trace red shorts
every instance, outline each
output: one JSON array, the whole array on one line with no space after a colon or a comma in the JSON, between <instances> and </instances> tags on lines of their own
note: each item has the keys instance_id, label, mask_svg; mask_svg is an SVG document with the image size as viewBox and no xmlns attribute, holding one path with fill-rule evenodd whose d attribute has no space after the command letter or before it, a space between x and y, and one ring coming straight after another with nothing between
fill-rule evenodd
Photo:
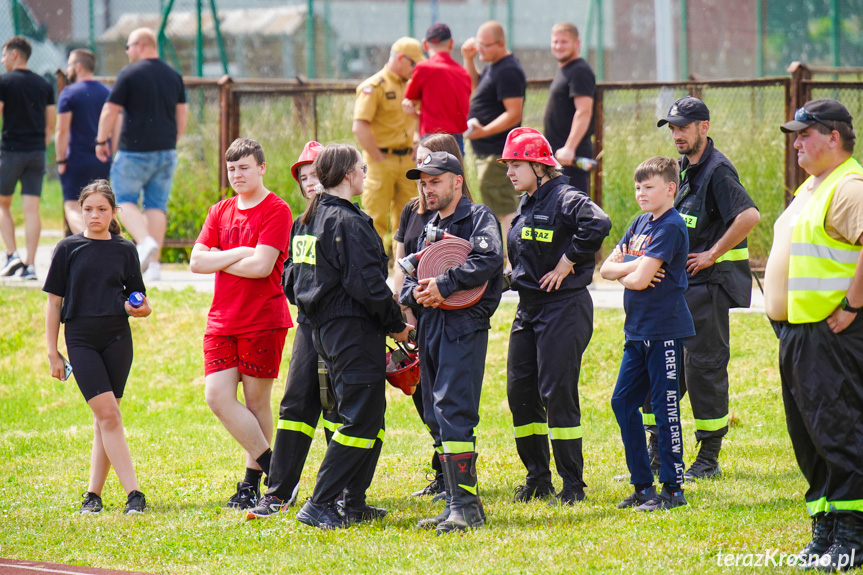
<instances>
[{"instance_id":1,"label":"red shorts","mask_svg":"<svg viewBox=\"0 0 863 575\"><path fill-rule=\"evenodd\" d=\"M205 334L203 342L206 375L238 367L240 374L258 378L277 378L287 333L289 328L277 328L235 335L213 335Z\"/></svg>"}]
</instances>

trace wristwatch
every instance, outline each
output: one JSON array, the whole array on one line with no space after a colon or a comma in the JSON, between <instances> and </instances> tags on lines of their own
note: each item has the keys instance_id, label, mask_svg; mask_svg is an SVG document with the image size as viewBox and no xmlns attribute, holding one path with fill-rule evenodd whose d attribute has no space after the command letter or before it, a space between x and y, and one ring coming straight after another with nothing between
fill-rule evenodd
<instances>
[{"instance_id":1,"label":"wristwatch","mask_svg":"<svg viewBox=\"0 0 863 575\"><path fill-rule=\"evenodd\" d=\"M857 307L856 308L851 306L847 298L848 297L843 297L840 307L844 311L855 314L863 310L863 306Z\"/></svg>"},{"instance_id":2,"label":"wristwatch","mask_svg":"<svg viewBox=\"0 0 863 575\"><path fill-rule=\"evenodd\" d=\"M106 140L101 142L97 141L96 140L95 145L98 146L106 145L108 141L109 140Z\"/></svg>"}]
</instances>

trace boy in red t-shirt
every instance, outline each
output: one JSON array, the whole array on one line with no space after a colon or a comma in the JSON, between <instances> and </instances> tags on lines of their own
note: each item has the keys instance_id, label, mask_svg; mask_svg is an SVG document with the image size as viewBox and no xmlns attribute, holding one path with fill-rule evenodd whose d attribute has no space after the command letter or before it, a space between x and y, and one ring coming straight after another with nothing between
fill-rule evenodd
<instances>
[{"instance_id":1,"label":"boy in red t-shirt","mask_svg":"<svg viewBox=\"0 0 863 575\"><path fill-rule=\"evenodd\" d=\"M292 217L290 208L284 201L264 187L263 178L266 168L262 146L254 140L239 138L232 143L225 155L230 183L236 195L212 206L191 254L190 269L196 273L215 273L215 288L204 337L205 374L205 398L210 408L246 452L246 474L226 506L241 509L252 508L259 497L261 476L269 470L273 429L273 417L270 400L272 382L277 377L288 328L293 326L281 283L284 263L288 255ZM245 405L237 400L238 382L242 382Z\"/></svg>"}]
</instances>

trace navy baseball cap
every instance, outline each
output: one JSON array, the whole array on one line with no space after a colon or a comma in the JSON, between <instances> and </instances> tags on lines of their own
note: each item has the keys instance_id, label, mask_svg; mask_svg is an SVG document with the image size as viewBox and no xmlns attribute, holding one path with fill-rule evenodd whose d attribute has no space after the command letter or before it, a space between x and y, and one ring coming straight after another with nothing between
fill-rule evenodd
<instances>
[{"instance_id":1,"label":"navy baseball cap","mask_svg":"<svg viewBox=\"0 0 863 575\"><path fill-rule=\"evenodd\" d=\"M406 178L413 180L419 180L422 173L430 175L439 175L447 172L463 176L464 172L461 164L455 156L445 151L440 151L431 153L425 157L421 165L406 172Z\"/></svg>"},{"instance_id":2,"label":"navy baseball cap","mask_svg":"<svg viewBox=\"0 0 863 575\"><path fill-rule=\"evenodd\" d=\"M661 127L666 124L669 123L679 127L685 126L695 121L710 121L709 109L701 100L692 96L686 96L676 101L671 107L666 118L660 119L657 123L657 127Z\"/></svg>"},{"instance_id":3,"label":"navy baseball cap","mask_svg":"<svg viewBox=\"0 0 863 575\"><path fill-rule=\"evenodd\" d=\"M823 123L823 121L840 121L848 124L853 127L851 114L845 106L836 100L832 99L819 99L808 102L801 108L795 112L794 119L780 126L781 130L786 133L793 133L804 129L815 123Z\"/></svg>"},{"instance_id":4,"label":"navy baseball cap","mask_svg":"<svg viewBox=\"0 0 863 575\"><path fill-rule=\"evenodd\" d=\"M435 22L427 31L424 40L430 43L437 43L447 41L452 38L451 30L445 23Z\"/></svg>"}]
</instances>

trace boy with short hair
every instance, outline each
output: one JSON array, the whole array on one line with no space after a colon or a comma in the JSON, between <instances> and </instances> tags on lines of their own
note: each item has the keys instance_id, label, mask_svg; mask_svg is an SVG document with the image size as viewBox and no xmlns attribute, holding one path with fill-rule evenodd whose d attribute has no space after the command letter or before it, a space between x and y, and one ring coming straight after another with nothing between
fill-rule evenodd
<instances>
[{"instance_id":1,"label":"boy with short hair","mask_svg":"<svg viewBox=\"0 0 863 575\"><path fill-rule=\"evenodd\" d=\"M293 325L281 284L284 263L289 254L289 239L293 220L290 208L282 199L264 187L263 178L266 168L262 146L254 140L241 138L234 141L225 153L230 184L237 194L212 206L191 254L190 269L196 273L216 273L215 288L204 338L205 372L205 397L210 408L246 452L246 473L227 507L245 509L253 507L260 495L260 480L264 472L269 473L273 419L270 398L273 380L277 378L287 331ZM237 401L237 387L242 380L245 405Z\"/></svg>"},{"instance_id":2,"label":"boy with short hair","mask_svg":"<svg viewBox=\"0 0 863 575\"><path fill-rule=\"evenodd\" d=\"M675 159L655 157L642 162L635 171L636 200L644 213L635 220L599 271L604 279L617 280L624 286L625 344L623 357L611 404L619 425L634 492L618 504L619 508L635 507L640 511L670 509L687 504L683 491L684 473L682 437L679 403L679 378L682 374L684 338L694 335L694 325L684 295L687 284L685 265L689 248L686 224L673 206L679 180L679 167ZM649 394L656 418L661 465L660 480L663 486L659 495L655 490L639 407Z\"/></svg>"}]
</instances>

